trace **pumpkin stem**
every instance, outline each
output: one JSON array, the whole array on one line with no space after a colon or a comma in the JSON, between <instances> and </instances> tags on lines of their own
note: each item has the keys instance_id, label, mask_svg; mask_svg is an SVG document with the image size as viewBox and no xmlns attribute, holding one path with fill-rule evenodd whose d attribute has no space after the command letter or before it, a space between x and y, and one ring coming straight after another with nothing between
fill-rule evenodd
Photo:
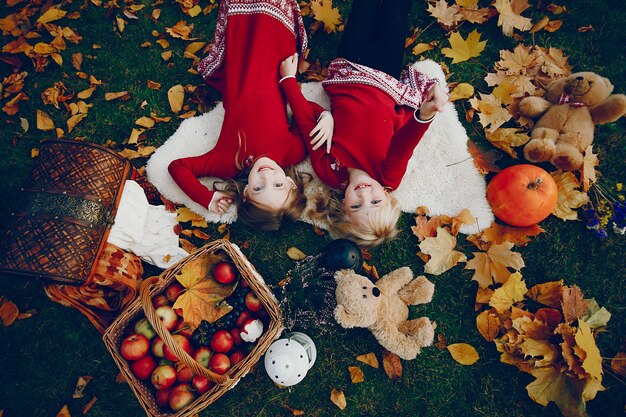
<instances>
[{"instance_id":1,"label":"pumpkin stem","mask_svg":"<svg viewBox=\"0 0 626 417\"><path fill-rule=\"evenodd\" d=\"M527 188L531 190L537 190L543 182L541 178L537 178L536 180L528 184Z\"/></svg>"}]
</instances>

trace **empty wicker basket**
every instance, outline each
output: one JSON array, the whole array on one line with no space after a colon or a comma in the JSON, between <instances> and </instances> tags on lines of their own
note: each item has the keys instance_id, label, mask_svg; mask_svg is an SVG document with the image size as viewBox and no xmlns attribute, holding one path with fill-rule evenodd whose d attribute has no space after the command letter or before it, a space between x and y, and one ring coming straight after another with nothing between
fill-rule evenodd
<instances>
[{"instance_id":1,"label":"empty wicker basket","mask_svg":"<svg viewBox=\"0 0 626 417\"><path fill-rule=\"evenodd\" d=\"M236 245L224 240L218 240L210 243L164 272L160 276L147 279L142 286L140 297L123 312L106 331L103 337L104 343L147 414L154 417L182 417L193 416L215 401L236 384L240 378L246 375L259 360L274 340L278 338L283 329L281 312L275 297L262 278ZM171 335L162 325L156 316L151 298L162 291L174 281L176 276L187 263L206 255L220 250L225 252L235 264L241 276L261 301L270 317L270 323L248 355L223 375L219 375L205 368L176 345ZM149 381L145 382L138 379L130 370L130 364L120 355L120 345L124 338L126 327L144 313L166 345L175 353L178 358L198 374L202 375L216 383L209 391L201 395L192 403L176 413L163 411L156 403Z\"/></svg>"}]
</instances>

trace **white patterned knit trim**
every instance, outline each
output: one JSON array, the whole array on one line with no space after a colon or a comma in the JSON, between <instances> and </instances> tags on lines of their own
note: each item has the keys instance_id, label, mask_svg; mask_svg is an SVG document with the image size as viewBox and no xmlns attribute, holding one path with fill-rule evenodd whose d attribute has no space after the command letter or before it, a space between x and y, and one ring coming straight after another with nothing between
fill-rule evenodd
<instances>
[{"instance_id":1,"label":"white patterned knit trim","mask_svg":"<svg viewBox=\"0 0 626 417\"><path fill-rule=\"evenodd\" d=\"M225 52L225 38L228 20L228 16L234 15L261 14L272 16L282 23L294 36L301 56L306 52L308 42L305 28L302 19L299 6L296 0L267 0L263 1L255 0L222 0L220 4L213 42L206 57L202 59L198 65L198 70L204 79L208 79L222 64Z\"/></svg>"},{"instance_id":2,"label":"white patterned knit trim","mask_svg":"<svg viewBox=\"0 0 626 417\"><path fill-rule=\"evenodd\" d=\"M361 64L357 64L342 58L339 58L332 61L328 69L328 78L322 82L323 86L337 84L348 84L352 83L369 85L379 89L387 94L399 105L405 105L416 109L420 107L425 97L437 80L430 78L414 69L413 67L409 67L407 72L403 74L402 80L398 80L390 75L386 73Z\"/></svg>"}]
</instances>

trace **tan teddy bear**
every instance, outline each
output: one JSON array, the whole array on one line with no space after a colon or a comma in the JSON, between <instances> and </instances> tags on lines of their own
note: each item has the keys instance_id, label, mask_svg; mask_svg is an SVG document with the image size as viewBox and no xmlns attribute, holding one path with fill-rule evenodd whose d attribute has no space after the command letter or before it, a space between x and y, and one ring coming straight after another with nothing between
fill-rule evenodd
<instances>
[{"instance_id":1,"label":"tan teddy bear","mask_svg":"<svg viewBox=\"0 0 626 417\"><path fill-rule=\"evenodd\" d=\"M406 360L414 359L420 352L420 347L431 346L434 336L434 326L427 317L408 320L409 305L431 302L435 285L422 276L414 279L410 268L404 267L391 272L377 281L376 285L367 278L347 269L335 272L337 305L334 311L335 320L345 328L361 327L370 329L377 340L384 348Z\"/></svg>"},{"instance_id":2,"label":"tan teddy bear","mask_svg":"<svg viewBox=\"0 0 626 417\"><path fill-rule=\"evenodd\" d=\"M591 72L579 72L553 82L547 87L544 98L538 97L527 97L520 101L520 114L533 118L540 117L531 134L531 140L524 146L524 155L530 162L540 162L549 161L557 167L567 171L579 170L582 166L584 150L593 142L595 124L602 124L615 121L626 114L626 95L610 95L614 87L608 79Z\"/></svg>"}]
</instances>

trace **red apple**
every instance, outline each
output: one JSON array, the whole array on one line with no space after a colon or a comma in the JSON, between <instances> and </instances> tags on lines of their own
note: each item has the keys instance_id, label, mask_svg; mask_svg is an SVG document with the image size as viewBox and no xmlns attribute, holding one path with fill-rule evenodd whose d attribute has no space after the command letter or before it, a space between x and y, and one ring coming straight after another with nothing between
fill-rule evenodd
<instances>
[{"instance_id":1,"label":"red apple","mask_svg":"<svg viewBox=\"0 0 626 417\"><path fill-rule=\"evenodd\" d=\"M247 310L243 310L237 318L235 322L235 323L237 327L241 327L247 319L251 317L251 313Z\"/></svg>"},{"instance_id":2,"label":"red apple","mask_svg":"<svg viewBox=\"0 0 626 417\"><path fill-rule=\"evenodd\" d=\"M239 284L241 287L242 288L248 288L249 286L249 284L245 278L240 280Z\"/></svg>"},{"instance_id":3,"label":"red apple","mask_svg":"<svg viewBox=\"0 0 626 417\"><path fill-rule=\"evenodd\" d=\"M234 345L238 346L242 344L244 342L243 341L240 336L240 332L239 328L236 328L236 327L232 329L231 328L230 333L233 339Z\"/></svg>"},{"instance_id":4,"label":"red apple","mask_svg":"<svg viewBox=\"0 0 626 417\"><path fill-rule=\"evenodd\" d=\"M182 335L176 334L172 336L177 345L187 353L190 354L192 350L191 345L188 339ZM171 349L166 345L164 345L163 350L164 355L166 359L173 361L178 361L178 359Z\"/></svg>"},{"instance_id":5,"label":"red apple","mask_svg":"<svg viewBox=\"0 0 626 417\"><path fill-rule=\"evenodd\" d=\"M196 397L192 387L188 384L179 384L172 389L169 396L169 404L172 410L176 412L181 410L190 404L194 401Z\"/></svg>"},{"instance_id":6,"label":"red apple","mask_svg":"<svg viewBox=\"0 0 626 417\"><path fill-rule=\"evenodd\" d=\"M204 377L200 375L196 375L193 379L192 381L192 385L196 390L197 394L201 395L207 392L214 384L213 382Z\"/></svg>"},{"instance_id":7,"label":"red apple","mask_svg":"<svg viewBox=\"0 0 626 417\"><path fill-rule=\"evenodd\" d=\"M223 284L229 284L233 282L236 278L237 274L236 267L230 262L225 261L221 261L214 267L213 274L214 279L219 282Z\"/></svg>"},{"instance_id":8,"label":"red apple","mask_svg":"<svg viewBox=\"0 0 626 417\"><path fill-rule=\"evenodd\" d=\"M223 353L216 353L212 355L212 356L209 362L209 369L218 374L223 374L227 372L230 368L230 360L228 356Z\"/></svg>"},{"instance_id":9,"label":"red apple","mask_svg":"<svg viewBox=\"0 0 626 417\"><path fill-rule=\"evenodd\" d=\"M245 297L245 304L248 310L252 312L257 312L263 308L263 306L259 298L252 292L248 292Z\"/></svg>"},{"instance_id":10,"label":"red apple","mask_svg":"<svg viewBox=\"0 0 626 417\"><path fill-rule=\"evenodd\" d=\"M200 346L200 347L196 349L193 353L192 357L201 365L206 368L208 368L210 357L212 356L213 352L206 346Z\"/></svg>"},{"instance_id":11,"label":"red apple","mask_svg":"<svg viewBox=\"0 0 626 417\"><path fill-rule=\"evenodd\" d=\"M215 352L219 352L224 353L229 352L232 348L234 344L234 340L229 331L223 329L216 332L211 339L210 344L211 349Z\"/></svg>"},{"instance_id":12,"label":"red apple","mask_svg":"<svg viewBox=\"0 0 626 417\"><path fill-rule=\"evenodd\" d=\"M168 300L172 303L174 303L179 296L184 290L185 288L180 284L176 282L174 282L166 289L165 294Z\"/></svg>"},{"instance_id":13,"label":"red apple","mask_svg":"<svg viewBox=\"0 0 626 417\"><path fill-rule=\"evenodd\" d=\"M177 368L177 382L182 383L191 382L194 376L195 376L195 372L188 366L182 363L178 363Z\"/></svg>"},{"instance_id":14,"label":"red apple","mask_svg":"<svg viewBox=\"0 0 626 417\"><path fill-rule=\"evenodd\" d=\"M231 365L232 366L234 366L245 358L246 354L239 350L235 350L229 357Z\"/></svg>"},{"instance_id":15,"label":"red apple","mask_svg":"<svg viewBox=\"0 0 626 417\"><path fill-rule=\"evenodd\" d=\"M143 381L150 378L152 373L157 366L157 363L151 355L145 355L144 357L131 363L130 368L133 374Z\"/></svg>"},{"instance_id":16,"label":"red apple","mask_svg":"<svg viewBox=\"0 0 626 417\"><path fill-rule=\"evenodd\" d=\"M162 389L164 390L160 390L156 391L155 398L157 404L160 408L164 408L169 406L169 395L171 391L171 389Z\"/></svg>"},{"instance_id":17,"label":"red apple","mask_svg":"<svg viewBox=\"0 0 626 417\"><path fill-rule=\"evenodd\" d=\"M172 307L168 306L161 306L156 309L156 315L161 321L163 325L167 330L171 332L176 326L178 320L178 316Z\"/></svg>"},{"instance_id":18,"label":"red apple","mask_svg":"<svg viewBox=\"0 0 626 417\"><path fill-rule=\"evenodd\" d=\"M144 336L140 334L133 334L129 336L122 342L120 350L122 355L125 359L130 361L137 360L141 358L147 354L149 349L150 344L148 339Z\"/></svg>"},{"instance_id":19,"label":"red apple","mask_svg":"<svg viewBox=\"0 0 626 417\"><path fill-rule=\"evenodd\" d=\"M155 309L161 306L165 305L169 305L168 300L165 294L159 294L152 298L152 303Z\"/></svg>"},{"instance_id":20,"label":"red apple","mask_svg":"<svg viewBox=\"0 0 626 417\"><path fill-rule=\"evenodd\" d=\"M163 340L159 337L157 336L152 340L151 345L151 351L154 356L159 358L163 358L164 357L163 348L164 344Z\"/></svg>"},{"instance_id":21,"label":"red apple","mask_svg":"<svg viewBox=\"0 0 626 417\"><path fill-rule=\"evenodd\" d=\"M176 381L176 371L174 367L170 365L161 365L156 367L151 376L151 382L153 386L156 390L162 390L170 388Z\"/></svg>"},{"instance_id":22,"label":"red apple","mask_svg":"<svg viewBox=\"0 0 626 417\"><path fill-rule=\"evenodd\" d=\"M176 334L180 334L188 338L190 338L192 334L193 333L190 325L182 320L180 320L177 324L175 328L175 332Z\"/></svg>"},{"instance_id":23,"label":"red apple","mask_svg":"<svg viewBox=\"0 0 626 417\"><path fill-rule=\"evenodd\" d=\"M144 317L135 323L134 329L135 333L144 335L149 340L153 339L156 335L155 331L150 323L147 318Z\"/></svg>"}]
</instances>

